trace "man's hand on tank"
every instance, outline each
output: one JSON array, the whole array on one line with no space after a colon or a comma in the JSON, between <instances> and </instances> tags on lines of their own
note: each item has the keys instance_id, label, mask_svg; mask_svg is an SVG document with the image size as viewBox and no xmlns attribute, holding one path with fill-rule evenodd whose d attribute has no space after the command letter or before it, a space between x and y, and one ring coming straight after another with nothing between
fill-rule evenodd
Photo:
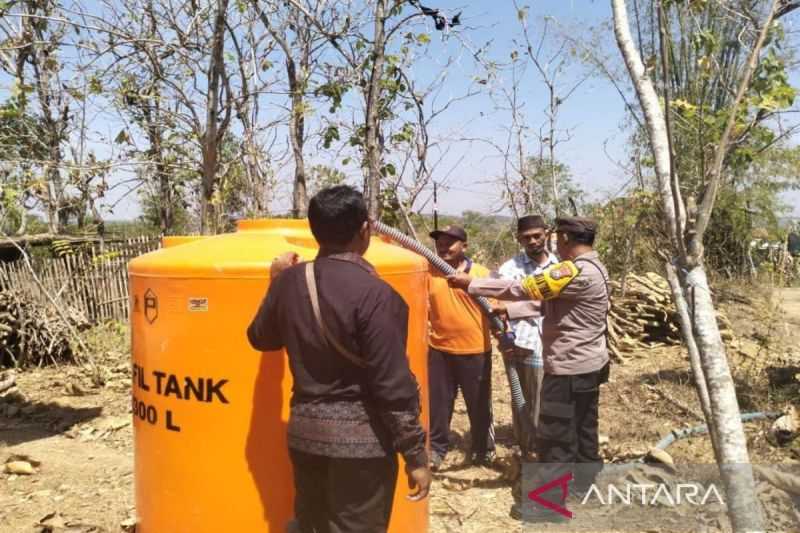
<instances>
[{"instance_id":1,"label":"man's hand on tank","mask_svg":"<svg viewBox=\"0 0 800 533\"><path fill-rule=\"evenodd\" d=\"M452 275L447 276L448 281L451 286L465 290L467 290L473 278L469 275L463 272L457 272Z\"/></svg>"},{"instance_id":2,"label":"man's hand on tank","mask_svg":"<svg viewBox=\"0 0 800 533\"><path fill-rule=\"evenodd\" d=\"M286 252L273 259L270 269L270 276L273 280L282 272L288 268L300 262L300 256L294 252Z\"/></svg>"},{"instance_id":3,"label":"man's hand on tank","mask_svg":"<svg viewBox=\"0 0 800 533\"><path fill-rule=\"evenodd\" d=\"M408 480L409 489L412 490L416 489L416 492L407 495L407 499L411 501L420 501L427 497L430 488L432 477L430 469L426 466L424 466L411 469L406 469Z\"/></svg>"}]
</instances>

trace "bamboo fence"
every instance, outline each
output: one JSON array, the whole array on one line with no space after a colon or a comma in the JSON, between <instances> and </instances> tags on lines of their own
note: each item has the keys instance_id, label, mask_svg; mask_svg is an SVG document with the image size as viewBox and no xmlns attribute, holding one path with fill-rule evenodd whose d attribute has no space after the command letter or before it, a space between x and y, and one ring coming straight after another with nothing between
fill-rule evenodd
<instances>
[{"instance_id":1,"label":"bamboo fence","mask_svg":"<svg viewBox=\"0 0 800 533\"><path fill-rule=\"evenodd\" d=\"M13 290L23 293L23 298L49 305L49 300L34 279L34 275L38 278L45 290L60 304L92 323L98 323L110 320L126 320L128 316L128 286L127 263L134 257L159 248L161 239L148 236L141 236L116 242L105 243L102 250L96 247L72 252L56 258L31 258L33 273L24 260L5 263L0 261L0 290Z\"/></svg>"}]
</instances>

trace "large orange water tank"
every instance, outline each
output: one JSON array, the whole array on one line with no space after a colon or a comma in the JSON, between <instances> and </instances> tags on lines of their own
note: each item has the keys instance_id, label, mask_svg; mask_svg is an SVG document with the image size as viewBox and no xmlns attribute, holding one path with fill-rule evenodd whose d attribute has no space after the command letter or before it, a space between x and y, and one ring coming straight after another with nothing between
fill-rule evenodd
<instances>
[{"instance_id":1,"label":"large orange water tank","mask_svg":"<svg viewBox=\"0 0 800 533\"><path fill-rule=\"evenodd\" d=\"M318 249L305 221L266 220L241 222L238 232L194 240L171 239L164 248L132 260L129 266L131 309L135 462L135 493L139 533L219 533L284 532L293 515L293 484L286 437L292 381L285 352L258 353L249 346L245 332L269 284L269 263L282 252L295 251L305 260L313 260ZM427 373L427 263L418 256L374 237L366 258L409 305L408 357L422 390L422 406L428 406ZM427 532L428 504L407 502L408 489L401 460L390 529L392 533ZM427 409L423 409L423 424L428 425Z\"/></svg>"}]
</instances>

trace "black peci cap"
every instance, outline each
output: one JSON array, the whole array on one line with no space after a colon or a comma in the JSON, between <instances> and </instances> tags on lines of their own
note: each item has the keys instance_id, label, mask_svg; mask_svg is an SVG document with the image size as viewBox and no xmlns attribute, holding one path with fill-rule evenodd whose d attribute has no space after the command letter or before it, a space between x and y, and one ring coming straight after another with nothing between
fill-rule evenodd
<instances>
[{"instance_id":1,"label":"black peci cap","mask_svg":"<svg viewBox=\"0 0 800 533\"><path fill-rule=\"evenodd\" d=\"M562 217L556 219L556 231L561 232L579 234L589 233L594 234L597 230L597 222L592 219L583 217Z\"/></svg>"},{"instance_id":2,"label":"black peci cap","mask_svg":"<svg viewBox=\"0 0 800 533\"><path fill-rule=\"evenodd\" d=\"M442 235L447 235L461 241L466 242L467 240L467 235L464 229L459 226L454 225L450 225L442 230L437 230L430 232L429 236L435 240L439 238Z\"/></svg>"},{"instance_id":3,"label":"black peci cap","mask_svg":"<svg viewBox=\"0 0 800 533\"><path fill-rule=\"evenodd\" d=\"M517 232L522 232L530 229L541 228L547 229L547 225L544 220L542 216L538 215L527 215L520 218L517 223Z\"/></svg>"}]
</instances>

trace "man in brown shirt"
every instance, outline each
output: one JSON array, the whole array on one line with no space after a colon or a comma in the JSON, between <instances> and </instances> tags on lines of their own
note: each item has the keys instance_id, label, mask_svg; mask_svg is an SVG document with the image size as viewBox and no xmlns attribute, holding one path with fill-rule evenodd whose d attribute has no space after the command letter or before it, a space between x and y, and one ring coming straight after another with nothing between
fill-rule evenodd
<instances>
[{"instance_id":1,"label":"man in brown shirt","mask_svg":"<svg viewBox=\"0 0 800 533\"><path fill-rule=\"evenodd\" d=\"M476 279L460 274L451 277L451 283L466 289L470 294L487 296L502 300L531 300L532 308L539 307L544 318L542 334L545 375L542 384L542 402L537 438L538 461L543 464L537 468L536 475L542 483L556 479L567 469L574 473L573 493L579 493L588 489L602 468L598 439L598 416L599 386L608 379L608 354L606 342L607 313L609 308L608 275L593 247L597 226L593 220L578 217L556 219L557 250L562 262L548 268L543 273L528 277L520 281ZM543 509L531 519L556 520L561 516Z\"/></svg>"},{"instance_id":2,"label":"man in brown shirt","mask_svg":"<svg viewBox=\"0 0 800 533\"><path fill-rule=\"evenodd\" d=\"M289 253L274 261L269 290L247 333L253 347L264 352L286 349L294 382L288 431L289 454L294 468L296 520L302 533L385 532L389 521L398 468L396 452L404 456L409 487L417 492L408 498L418 501L427 495L431 479L425 447L425 434L419 419L420 401L417 383L409 367L406 354L408 307L396 291L378 277L372 266L362 258L369 245L370 227L362 194L345 185L323 190L311 199L308 213L311 230L321 249L308 275L305 264L291 266L298 258ZM319 312L326 332L320 327L311 301L316 286Z\"/></svg>"}]
</instances>

